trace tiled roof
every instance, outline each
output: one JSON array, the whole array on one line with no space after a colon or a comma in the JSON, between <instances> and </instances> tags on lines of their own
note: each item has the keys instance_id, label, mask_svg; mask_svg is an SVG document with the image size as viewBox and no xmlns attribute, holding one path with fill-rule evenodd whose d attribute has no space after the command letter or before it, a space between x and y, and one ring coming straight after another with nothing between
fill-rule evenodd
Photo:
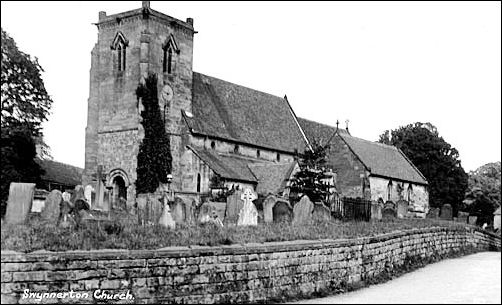
<instances>
[{"instance_id":1,"label":"tiled roof","mask_svg":"<svg viewBox=\"0 0 502 305\"><path fill-rule=\"evenodd\" d=\"M189 146L189 148L217 174L224 178L234 180L257 183L258 181L249 168L247 163L253 162L248 159L240 157L236 155L226 154L220 154L212 150L200 148L196 148Z\"/></svg>"},{"instance_id":2,"label":"tiled roof","mask_svg":"<svg viewBox=\"0 0 502 305\"><path fill-rule=\"evenodd\" d=\"M262 163L250 164L249 167L258 180L258 184L256 190L258 194L262 194L266 195L271 194L277 194L283 191L286 185L287 181L290 177L293 170L296 164L296 160L295 162L283 163Z\"/></svg>"},{"instance_id":3,"label":"tiled roof","mask_svg":"<svg viewBox=\"0 0 502 305\"><path fill-rule=\"evenodd\" d=\"M185 118L192 132L239 142L286 152L302 151L306 148L306 143L288 103L285 99L194 72L193 77L192 114L183 113Z\"/></svg>"},{"instance_id":4,"label":"tiled roof","mask_svg":"<svg viewBox=\"0 0 502 305\"><path fill-rule=\"evenodd\" d=\"M427 181L419 171L398 148L380 143L365 140L349 135L347 131L343 129L339 129L338 134L345 142L367 168L370 170L371 174L391 178L423 184L427 184ZM298 120L309 140L320 139L327 141L332 135L336 128L331 126L300 118Z\"/></svg>"},{"instance_id":5,"label":"tiled roof","mask_svg":"<svg viewBox=\"0 0 502 305\"><path fill-rule=\"evenodd\" d=\"M76 185L81 184L81 178L83 170L82 168L77 167L67 164L55 161L49 160L45 160L37 159L37 161L40 165L45 171L45 173L42 177L42 180L45 181L67 185Z\"/></svg>"}]
</instances>

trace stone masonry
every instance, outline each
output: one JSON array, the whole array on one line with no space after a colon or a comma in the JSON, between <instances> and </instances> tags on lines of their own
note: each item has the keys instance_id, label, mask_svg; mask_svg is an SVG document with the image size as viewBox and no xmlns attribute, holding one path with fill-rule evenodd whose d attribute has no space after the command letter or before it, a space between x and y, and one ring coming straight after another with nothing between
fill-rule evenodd
<instances>
[{"instance_id":1,"label":"stone masonry","mask_svg":"<svg viewBox=\"0 0 502 305\"><path fill-rule=\"evenodd\" d=\"M96 301L92 296L95 289L106 290L111 293L130 290L134 298L133 303L247 303L305 296L328 289L332 291L350 284L369 279L403 264L407 258L428 258L464 250L474 249L478 251L495 250L500 251L501 245L500 237L477 228L440 228L436 227L396 232L377 236L354 239L280 242L210 247L174 247L156 250L118 250L20 253L3 251L1 255L1 303L36 303L35 299L20 299L25 289L38 292L71 291L90 294L88 299L80 299L79 303L92 303ZM44 300L48 302L73 302L69 298L57 300Z\"/></svg>"}]
</instances>

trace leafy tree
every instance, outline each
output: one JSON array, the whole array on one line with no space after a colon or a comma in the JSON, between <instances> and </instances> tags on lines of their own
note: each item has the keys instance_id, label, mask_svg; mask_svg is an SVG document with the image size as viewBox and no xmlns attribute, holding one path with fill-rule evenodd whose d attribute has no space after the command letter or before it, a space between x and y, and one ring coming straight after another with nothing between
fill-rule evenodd
<instances>
[{"instance_id":1,"label":"leafy tree","mask_svg":"<svg viewBox=\"0 0 502 305\"><path fill-rule=\"evenodd\" d=\"M501 162L488 163L480 167L474 171L469 172L468 187L465 196L464 204L466 205L465 208L470 214L477 215L479 224L487 223L491 223L493 218L493 212L501 205Z\"/></svg>"},{"instance_id":2,"label":"leafy tree","mask_svg":"<svg viewBox=\"0 0 502 305\"><path fill-rule=\"evenodd\" d=\"M172 165L172 159L170 149L170 142L165 130L164 123L161 117L158 101L157 88L157 76L151 73L147 78L144 84L140 84L137 89L136 93L138 100L142 102L144 109L141 113L142 123L144 130L144 138L139 146L136 188L138 193L152 193L158 188L159 184L167 182L167 175L171 173Z\"/></svg>"},{"instance_id":3,"label":"leafy tree","mask_svg":"<svg viewBox=\"0 0 502 305\"><path fill-rule=\"evenodd\" d=\"M315 140L311 142L312 150L306 149L303 155L299 160L299 165L300 169L290 181L290 194L298 196L292 200L294 201L300 198L304 194L308 196L312 202L324 202L329 193L330 186L324 183L322 181L330 176L328 174L329 170L325 167L327 160L327 154L329 147L328 145L323 145L318 141Z\"/></svg>"},{"instance_id":4,"label":"leafy tree","mask_svg":"<svg viewBox=\"0 0 502 305\"><path fill-rule=\"evenodd\" d=\"M417 122L391 131L387 130L379 137L379 142L395 146L402 150L404 153L426 178L429 183L429 202L431 207L440 207L444 204L451 204L456 215L464 198L468 177L461 165L458 151L454 148L441 137L440 137L436 127L430 123L423 123Z\"/></svg>"},{"instance_id":5,"label":"leafy tree","mask_svg":"<svg viewBox=\"0 0 502 305\"><path fill-rule=\"evenodd\" d=\"M0 161L1 165L0 176L0 211L2 218L5 213L10 183L15 182L26 182L39 183L43 171L35 161L36 155L36 143L42 143L41 123L47 120L52 101L45 88L40 74L43 70L36 59L32 59L28 54L22 52L18 49L14 40L2 29L1 34L1 49L2 55L1 66L1 152Z\"/></svg>"}]
</instances>

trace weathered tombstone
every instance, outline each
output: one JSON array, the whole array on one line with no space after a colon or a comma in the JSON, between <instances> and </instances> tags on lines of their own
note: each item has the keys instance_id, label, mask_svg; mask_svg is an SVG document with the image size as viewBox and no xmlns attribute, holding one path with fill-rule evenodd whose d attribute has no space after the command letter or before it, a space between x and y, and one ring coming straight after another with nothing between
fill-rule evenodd
<instances>
[{"instance_id":1,"label":"weathered tombstone","mask_svg":"<svg viewBox=\"0 0 502 305\"><path fill-rule=\"evenodd\" d=\"M9 190L9 194L7 208L5 218L6 223L13 224L17 224L24 223L28 215L32 208L32 204L34 196L35 188L35 184L31 183L21 183L11 182Z\"/></svg>"},{"instance_id":2,"label":"weathered tombstone","mask_svg":"<svg viewBox=\"0 0 502 305\"><path fill-rule=\"evenodd\" d=\"M160 225L171 229L175 229L176 223L173 218L171 213L170 210L169 204L166 202L164 204L164 208L161 216L159 220L159 223Z\"/></svg>"},{"instance_id":3,"label":"weathered tombstone","mask_svg":"<svg viewBox=\"0 0 502 305\"><path fill-rule=\"evenodd\" d=\"M243 226L251 225L256 226L257 222L258 213L256 208L253 202L257 197L255 193L247 188L241 196L241 200L242 199L244 203L240 212L239 213L239 217L236 225Z\"/></svg>"},{"instance_id":4,"label":"weathered tombstone","mask_svg":"<svg viewBox=\"0 0 502 305\"><path fill-rule=\"evenodd\" d=\"M71 193L65 191L62 193L62 197L63 201L70 201L71 195Z\"/></svg>"},{"instance_id":5,"label":"weathered tombstone","mask_svg":"<svg viewBox=\"0 0 502 305\"><path fill-rule=\"evenodd\" d=\"M382 211L382 219L388 219L395 218L397 215L396 207L394 203L391 201L387 201L384 205Z\"/></svg>"},{"instance_id":6,"label":"weathered tombstone","mask_svg":"<svg viewBox=\"0 0 502 305\"><path fill-rule=\"evenodd\" d=\"M58 220L58 226L63 227L72 227L76 225L76 223L74 219L72 214L74 207L74 205L69 201L62 201L60 205L60 212Z\"/></svg>"},{"instance_id":7,"label":"weathered tombstone","mask_svg":"<svg viewBox=\"0 0 502 305\"><path fill-rule=\"evenodd\" d=\"M225 222L228 223L236 224L238 220L239 216L238 216L243 206L243 202L241 199L242 192L240 191L235 191L233 194L227 197L226 202Z\"/></svg>"},{"instance_id":8,"label":"weathered tombstone","mask_svg":"<svg viewBox=\"0 0 502 305\"><path fill-rule=\"evenodd\" d=\"M273 208L277 201L277 200L276 196L272 195L268 195L263 202L263 213L264 221L265 223L269 223L273 222L274 218L273 217Z\"/></svg>"},{"instance_id":9,"label":"weathered tombstone","mask_svg":"<svg viewBox=\"0 0 502 305\"><path fill-rule=\"evenodd\" d=\"M446 220L452 220L452 208L450 204L444 204L441 208L440 217L441 219Z\"/></svg>"},{"instance_id":10,"label":"weathered tombstone","mask_svg":"<svg viewBox=\"0 0 502 305\"><path fill-rule=\"evenodd\" d=\"M87 185L84 189L84 196L86 200L90 207L94 206L93 205L93 195L94 189L91 185Z\"/></svg>"},{"instance_id":11,"label":"weathered tombstone","mask_svg":"<svg viewBox=\"0 0 502 305\"><path fill-rule=\"evenodd\" d=\"M148 220L147 217L146 209L147 205L147 198L143 196L138 196L136 199L136 204L135 202L137 217L138 215L138 224L141 225L146 225Z\"/></svg>"},{"instance_id":12,"label":"weathered tombstone","mask_svg":"<svg viewBox=\"0 0 502 305\"><path fill-rule=\"evenodd\" d=\"M397 208L397 217L400 218L404 218L407 216L408 210L409 205L407 201L404 200L400 200L396 202Z\"/></svg>"},{"instance_id":13,"label":"weathered tombstone","mask_svg":"<svg viewBox=\"0 0 502 305\"><path fill-rule=\"evenodd\" d=\"M312 214L314 207L313 203L312 203L308 197L308 196L304 195L300 200L298 203L296 203L293 209L293 213L294 215L293 220L293 224L301 224L309 222L312 218Z\"/></svg>"},{"instance_id":14,"label":"weathered tombstone","mask_svg":"<svg viewBox=\"0 0 502 305\"><path fill-rule=\"evenodd\" d=\"M171 203L171 213L173 218L176 223L185 223L186 221L186 210L184 201L180 198L179 197L175 197L174 202Z\"/></svg>"},{"instance_id":15,"label":"weathered tombstone","mask_svg":"<svg viewBox=\"0 0 502 305\"><path fill-rule=\"evenodd\" d=\"M56 225L59 218L60 212L60 207L63 200L61 192L58 190L52 190L46 198L45 202L44 207L41 212L41 218L44 220L48 221L53 224Z\"/></svg>"},{"instance_id":16,"label":"weathered tombstone","mask_svg":"<svg viewBox=\"0 0 502 305\"><path fill-rule=\"evenodd\" d=\"M468 221L469 213L467 212L463 212L459 211L457 216L457 221L463 223L468 223Z\"/></svg>"},{"instance_id":17,"label":"weathered tombstone","mask_svg":"<svg viewBox=\"0 0 502 305\"><path fill-rule=\"evenodd\" d=\"M475 216L469 216L468 219L469 224L472 225L476 225L477 223L477 218L479 217Z\"/></svg>"},{"instance_id":18,"label":"weathered tombstone","mask_svg":"<svg viewBox=\"0 0 502 305\"><path fill-rule=\"evenodd\" d=\"M322 202L315 202L313 208L312 216L315 222L316 221L329 221L331 218L331 213L329 208L325 206Z\"/></svg>"},{"instance_id":19,"label":"weathered tombstone","mask_svg":"<svg viewBox=\"0 0 502 305\"><path fill-rule=\"evenodd\" d=\"M383 203L377 202L373 202L372 200L371 207L371 218L374 219L378 219L378 220L382 219L382 213Z\"/></svg>"},{"instance_id":20,"label":"weathered tombstone","mask_svg":"<svg viewBox=\"0 0 502 305\"><path fill-rule=\"evenodd\" d=\"M278 199L274 206L272 210L273 214L273 222L277 223L282 222L288 222L288 223L292 222L293 216L293 210L289 202L289 201L282 199Z\"/></svg>"},{"instance_id":21,"label":"weathered tombstone","mask_svg":"<svg viewBox=\"0 0 502 305\"><path fill-rule=\"evenodd\" d=\"M428 213L426 217L431 219L435 219L439 218L440 209L438 208L430 208Z\"/></svg>"}]
</instances>

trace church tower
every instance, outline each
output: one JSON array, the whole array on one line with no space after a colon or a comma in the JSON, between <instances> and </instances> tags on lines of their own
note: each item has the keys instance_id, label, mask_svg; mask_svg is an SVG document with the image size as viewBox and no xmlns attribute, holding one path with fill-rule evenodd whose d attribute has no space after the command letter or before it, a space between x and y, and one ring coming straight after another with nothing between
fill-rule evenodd
<instances>
[{"instance_id":1,"label":"church tower","mask_svg":"<svg viewBox=\"0 0 502 305\"><path fill-rule=\"evenodd\" d=\"M191 112L193 40L194 35L193 18L182 21L151 9L149 1L142 1L142 8L108 16L103 12L99 12L98 31L98 40L91 53L90 88L86 133L85 156L85 168L82 179L83 185L92 184L96 192L96 201L101 209L108 210L112 201L122 197L126 200L128 205L133 204L136 196L135 190L137 159L140 144L144 135L140 120L141 105L137 100L135 92L138 85L150 73L155 73L158 78L159 104L170 139L173 164L174 188L178 183L179 161L182 150L181 140L182 110Z\"/></svg>"}]
</instances>

